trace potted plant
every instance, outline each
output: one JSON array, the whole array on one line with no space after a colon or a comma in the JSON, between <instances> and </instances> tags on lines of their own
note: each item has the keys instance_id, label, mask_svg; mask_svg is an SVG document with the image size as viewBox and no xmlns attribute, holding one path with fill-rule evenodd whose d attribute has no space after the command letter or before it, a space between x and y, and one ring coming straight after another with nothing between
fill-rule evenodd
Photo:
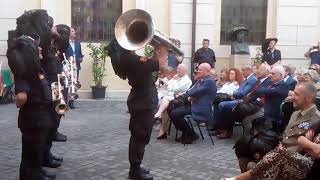
<instances>
[{"instance_id":1,"label":"potted plant","mask_svg":"<svg viewBox=\"0 0 320 180\"><path fill-rule=\"evenodd\" d=\"M92 96L94 99L105 98L105 94L106 86L104 86L102 85L103 79L105 75L106 67L105 69L106 58L108 55L106 50L105 49L107 45L106 43L102 43L98 46L94 45L91 43L90 42L87 46L90 50L89 56L90 55L91 56L93 60L92 64L93 80L95 85L90 87L92 88Z\"/></svg>"},{"instance_id":2,"label":"potted plant","mask_svg":"<svg viewBox=\"0 0 320 180\"><path fill-rule=\"evenodd\" d=\"M262 52L261 47L257 47L256 50L256 54L254 58L251 59L253 59L253 63L256 64L261 64L262 62L262 56L263 56Z\"/></svg>"}]
</instances>

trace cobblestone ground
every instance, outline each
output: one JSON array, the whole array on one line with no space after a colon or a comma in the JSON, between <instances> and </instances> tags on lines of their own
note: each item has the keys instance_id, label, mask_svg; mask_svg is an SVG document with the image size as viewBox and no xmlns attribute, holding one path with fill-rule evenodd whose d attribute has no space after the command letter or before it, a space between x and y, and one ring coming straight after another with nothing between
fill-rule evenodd
<instances>
[{"instance_id":1,"label":"cobblestone ground","mask_svg":"<svg viewBox=\"0 0 320 180\"><path fill-rule=\"evenodd\" d=\"M63 164L59 169L46 169L49 171L57 174L57 180L119 180L127 179L128 167L128 157L127 153L129 136L128 126L129 116L126 112L127 108L125 102L121 101L81 101L76 103L76 109L69 112L62 121L59 131L69 136L67 143L54 143L52 150L54 154L61 155L65 158ZM156 141L157 131L153 130L152 139L150 143L147 147L144 162L144 166L151 168L151 172L156 180L195 180L206 179L217 180L223 177L230 176L240 173L233 149L234 140L222 140L214 139L216 146L212 146L209 138L205 133L205 140L200 139L193 144L184 146L182 144L174 142L173 135L166 140ZM0 105L0 180L14 180L18 179L18 172L20 160L21 146L21 138L19 129L17 127L17 117L18 111L12 103L8 105ZM239 134L241 130L236 128L235 134Z\"/></svg>"}]
</instances>

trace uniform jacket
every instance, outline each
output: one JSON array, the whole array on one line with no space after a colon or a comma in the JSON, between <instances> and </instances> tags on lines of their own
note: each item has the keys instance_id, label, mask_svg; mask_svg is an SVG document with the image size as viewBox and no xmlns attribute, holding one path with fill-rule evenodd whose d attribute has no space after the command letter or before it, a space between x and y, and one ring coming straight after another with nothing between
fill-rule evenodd
<instances>
[{"instance_id":1,"label":"uniform jacket","mask_svg":"<svg viewBox=\"0 0 320 180\"><path fill-rule=\"evenodd\" d=\"M299 136L304 136L309 129L316 129L319 127L320 121L320 113L314 105L307 113L301 116L301 111L296 111L292 114L289 122L286 128L285 129L283 136L282 144L290 148L287 148L294 151L297 151L297 140Z\"/></svg>"},{"instance_id":2,"label":"uniform jacket","mask_svg":"<svg viewBox=\"0 0 320 180\"><path fill-rule=\"evenodd\" d=\"M248 92L252 89L257 80L256 76L252 74L252 75L249 76L246 80L241 83L239 89L237 90L233 93L233 97L237 99L240 99L246 96Z\"/></svg>"},{"instance_id":3,"label":"uniform jacket","mask_svg":"<svg viewBox=\"0 0 320 180\"><path fill-rule=\"evenodd\" d=\"M191 97L195 98L191 105L191 111L193 119L197 121L208 121L212 119L212 108L213 102L215 98L217 90L216 88L216 84L214 80L211 76L208 76L202 80L198 80L198 82L185 94L189 97Z\"/></svg>"},{"instance_id":4,"label":"uniform jacket","mask_svg":"<svg viewBox=\"0 0 320 180\"><path fill-rule=\"evenodd\" d=\"M66 58L70 58L69 57L74 55L75 57L77 68L79 71L81 68L80 63L80 59L84 57L84 55L82 53L80 41L76 40L74 42L74 46L75 50L73 50L69 42L69 46L66 52Z\"/></svg>"},{"instance_id":5,"label":"uniform jacket","mask_svg":"<svg viewBox=\"0 0 320 180\"><path fill-rule=\"evenodd\" d=\"M213 50L209 48L207 50L203 48L201 48L197 50L194 57L194 63L198 63L199 64L203 63L207 63L211 65L211 67L214 67L214 63L216 62L215 54Z\"/></svg>"}]
</instances>

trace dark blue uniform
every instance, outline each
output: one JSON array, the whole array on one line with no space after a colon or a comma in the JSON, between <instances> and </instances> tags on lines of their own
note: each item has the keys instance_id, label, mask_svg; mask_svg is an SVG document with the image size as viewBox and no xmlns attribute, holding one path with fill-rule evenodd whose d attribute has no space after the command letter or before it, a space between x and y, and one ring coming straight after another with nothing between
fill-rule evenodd
<instances>
[{"instance_id":1,"label":"dark blue uniform","mask_svg":"<svg viewBox=\"0 0 320 180\"><path fill-rule=\"evenodd\" d=\"M145 145L149 143L152 130L153 123L154 117L154 111L157 107L158 101L157 95L157 91L152 78L152 71L159 71L159 61L149 60L146 62L141 62L139 56L127 53L123 57L127 61L129 69L128 68L127 76L130 84L132 88L128 97L127 102L128 107L130 115L130 121L129 128L131 132L129 147L129 158L131 169L139 168L143 158L145 149Z\"/></svg>"},{"instance_id":2,"label":"dark blue uniform","mask_svg":"<svg viewBox=\"0 0 320 180\"><path fill-rule=\"evenodd\" d=\"M33 80L29 80L17 77L15 77L15 90L17 94L21 92L27 92L27 101L25 105L19 110L18 125L21 131L22 135L22 152L20 170L20 180L36 180L40 179L40 174L42 165L44 161L44 157L43 155L46 149L47 141L50 129L53 127L52 112L52 106L51 95L48 82L47 83L46 79L41 80L36 78Z\"/></svg>"},{"instance_id":3,"label":"dark blue uniform","mask_svg":"<svg viewBox=\"0 0 320 180\"><path fill-rule=\"evenodd\" d=\"M265 53L264 53L262 58L262 62L266 62L270 65L272 65L276 63L277 61L281 60L281 54L280 50L275 49L272 53L270 50L265 51L267 52Z\"/></svg>"},{"instance_id":4,"label":"dark blue uniform","mask_svg":"<svg viewBox=\"0 0 320 180\"><path fill-rule=\"evenodd\" d=\"M194 63L199 63L197 64L206 63L210 64L210 65L213 69L216 61L215 54L213 50L209 48L208 49L202 48L201 48L197 50L194 57Z\"/></svg>"}]
</instances>

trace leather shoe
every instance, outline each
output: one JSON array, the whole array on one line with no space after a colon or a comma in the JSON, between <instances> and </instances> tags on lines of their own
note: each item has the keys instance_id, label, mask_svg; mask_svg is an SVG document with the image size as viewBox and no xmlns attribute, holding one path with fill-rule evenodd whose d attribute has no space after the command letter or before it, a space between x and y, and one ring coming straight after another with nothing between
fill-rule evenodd
<instances>
[{"instance_id":1,"label":"leather shoe","mask_svg":"<svg viewBox=\"0 0 320 180\"><path fill-rule=\"evenodd\" d=\"M191 138L192 141L195 141L199 139L199 135L196 133L194 133Z\"/></svg>"},{"instance_id":2,"label":"leather shoe","mask_svg":"<svg viewBox=\"0 0 320 180\"><path fill-rule=\"evenodd\" d=\"M48 158L52 159L63 162L63 157L54 155L50 152L49 153L49 154Z\"/></svg>"},{"instance_id":3,"label":"leather shoe","mask_svg":"<svg viewBox=\"0 0 320 180\"><path fill-rule=\"evenodd\" d=\"M42 176L45 176L52 179L56 179L56 175L46 171L43 169L42 168L40 172Z\"/></svg>"},{"instance_id":4,"label":"leather shoe","mask_svg":"<svg viewBox=\"0 0 320 180\"><path fill-rule=\"evenodd\" d=\"M66 142L67 140L67 136L62 134L57 131L57 132L54 138L53 137L53 141L60 142Z\"/></svg>"},{"instance_id":5,"label":"leather shoe","mask_svg":"<svg viewBox=\"0 0 320 180\"><path fill-rule=\"evenodd\" d=\"M181 142L185 139L185 135L183 133L180 137L176 138L175 139L176 142Z\"/></svg>"},{"instance_id":6,"label":"leather shoe","mask_svg":"<svg viewBox=\"0 0 320 180\"><path fill-rule=\"evenodd\" d=\"M209 131L209 134L212 136L216 136L221 134L221 131L217 130L218 131Z\"/></svg>"},{"instance_id":7,"label":"leather shoe","mask_svg":"<svg viewBox=\"0 0 320 180\"><path fill-rule=\"evenodd\" d=\"M217 135L217 138L222 139L230 139L232 135L230 132L226 131L222 132L221 134Z\"/></svg>"},{"instance_id":8,"label":"leather shoe","mask_svg":"<svg viewBox=\"0 0 320 180\"><path fill-rule=\"evenodd\" d=\"M143 168L140 168L136 169L130 169L129 174L129 179L138 180L153 180L153 176L149 173L149 171Z\"/></svg>"},{"instance_id":9,"label":"leather shoe","mask_svg":"<svg viewBox=\"0 0 320 180\"><path fill-rule=\"evenodd\" d=\"M146 169L147 168L140 167L140 169L143 173L148 174L150 173L150 170ZM129 179L131 176L132 178L134 174L134 170L132 168L129 172Z\"/></svg>"},{"instance_id":10,"label":"leather shoe","mask_svg":"<svg viewBox=\"0 0 320 180\"><path fill-rule=\"evenodd\" d=\"M192 144L193 142L194 141L190 138L186 138L180 143L185 144Z\"/></svg>"},{"instance_id":11,"label":"leather shoe","mask_svg":"<svg viewBox=\"0 0 320 180\"><path fill-rule=\"evenodd\" d=\"M55 180L55 176L54 178L52 177L45 176L44 174L40 173L40 180Z\"/></svg>"},{"instance_id":12,"label":"leather shoe","mask_svg":"<svg viewBox=\"0 0 320 180\"><path fill-rule=\"evenodd\" d=\"M167 133L165 133L157 137L158 140L165 139L167 139Z\"/></svg>"},{"instance_id":13,"label":"leather shoe","mask_svg":"<svg viewBox=\"0 0 320 180\"><path fill-rule=\"evenodd\" d=\"M61 163L63 162L52 159L48 159L47 161L43 163L43 165L44 167L57 168L61 166L63 164Z\"/></svg>"}]
</instances>

